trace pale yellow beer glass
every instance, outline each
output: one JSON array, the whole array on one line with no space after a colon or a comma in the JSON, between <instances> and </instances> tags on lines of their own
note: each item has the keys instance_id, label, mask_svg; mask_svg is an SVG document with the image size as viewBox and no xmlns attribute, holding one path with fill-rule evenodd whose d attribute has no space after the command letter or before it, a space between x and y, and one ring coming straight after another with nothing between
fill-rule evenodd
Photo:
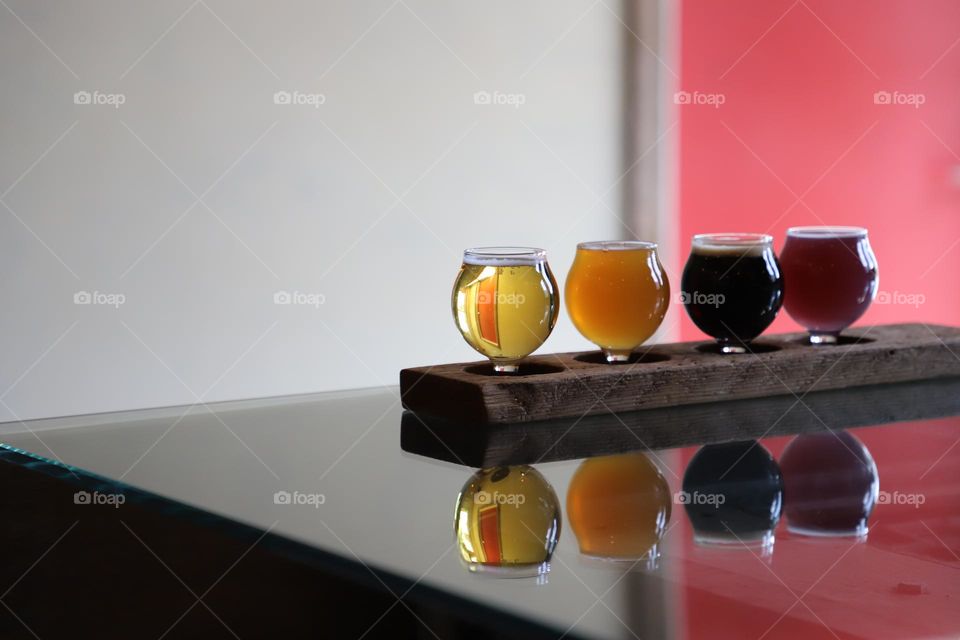
<instances>
[{"instance_id":1,"label":"pale yellow beer glass","mask_svg":"<svg viewBox=\"0 0 960 640\"><path fill-rule=\"evenodd\" d=\"M491 360L497 373L517 373L519 368L519 361L540 347L553 330L559 311L559 295L555 279L548 265L545 250L521 247L470 248L464 252L463 263L453 288L452 303L454 318L458 328L469 345Z\"/></svg>"}]
</instances>

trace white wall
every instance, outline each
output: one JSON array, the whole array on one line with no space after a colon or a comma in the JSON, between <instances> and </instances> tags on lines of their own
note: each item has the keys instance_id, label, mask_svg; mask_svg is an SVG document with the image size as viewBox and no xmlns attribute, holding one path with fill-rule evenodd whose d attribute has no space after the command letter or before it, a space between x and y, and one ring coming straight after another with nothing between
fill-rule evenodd
<instances>
[{"instance_id":1,"label":"white wall","mask_svg":"<svg viewBox=\"0 0 960 640\"><path fill-rule=\"evenodd\" d=\"M628 34L615 15L620 4L571 1L457 3L423 0L259 3L233 0L70 3L5 0L12 12L0 6L0 295L0 420L239 398L396 383L400 367L479 357L458 337L449 312L449 290L465 246L520 244L546 247L561 283L578 240L618 237L626 232L610 211L620 212L622 47ZM556 351L586 347L565 314L544 349ZM274 305L276 290L322 294L320 307ZM74 304L76 291L119 293L126 299L120 307ZM473 94L482 91L523 94L523 106L475 105ZM121 107L74 104L75 91L123 94ZM274 104L275 91L324 94L322 106Z\"/></svg>"}]
</instances>

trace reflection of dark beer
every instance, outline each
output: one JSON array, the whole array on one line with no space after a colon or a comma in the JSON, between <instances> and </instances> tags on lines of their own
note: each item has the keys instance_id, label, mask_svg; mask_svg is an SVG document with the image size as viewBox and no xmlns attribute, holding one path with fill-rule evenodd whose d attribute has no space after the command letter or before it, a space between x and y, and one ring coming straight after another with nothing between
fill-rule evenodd
<instances>
[{"instance_id":1,"label":"reflection of dark beer","mask_svg":"<svg viewBox=\"0 0 960 640\"><path fill-rule=\"evenodd\" d=\"M682 277L683 300L688 314L699 329L718 340L724 352L744 352L743 345L759 335L773 322L783 302L784 286L778 263L772 249L771 236L743 234L705 234L694 237L692 249Z\"/></svg>"},{"instance_id":2,"label":"reflection of dark beer","mask_svg":"<svg viewBox=\"0 0 960 640\"><path fill-rule=\"evenodd\" d=\"M704 446L692 458L684 474L681 498L694 530L696 541L702 544L765 545L772 543L774 529L779 521L783 497L783 480L777 463L766 449L756 441L744 441Z\"/></svg>"}]
</instances>

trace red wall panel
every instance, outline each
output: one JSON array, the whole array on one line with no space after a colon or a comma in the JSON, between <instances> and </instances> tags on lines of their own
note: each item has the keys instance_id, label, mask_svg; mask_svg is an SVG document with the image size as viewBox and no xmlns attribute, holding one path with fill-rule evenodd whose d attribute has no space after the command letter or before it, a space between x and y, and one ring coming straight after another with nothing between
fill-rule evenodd
<instances>
[{"instance_id":1,"label":"red wall panel","mask_svg":"<svg viewBox=\"0 0 960 640\"><path fill-rule=\"evenodd\" d=\"M692 234L702 232L771 232L779 253L787 227L812 223L867 226L880 265L880 295L858 325L915 320L960 325L960 95L960 3L953 0L850 1L846 0L699 0L680 3L680 99L679 212L680 253L686 258ZM757 637L777 618L752 606L757 585L772 580L769 590L783 589L764 566L747 557L706 555L685 536L687 562L682 627L689 638ZM923 507L922 517L952 549L960 548L960 532L952 515L959 506L957 496L940 491L960 462L955 442L957 420L947 425L923 426L925 435L912 442L904 428L870 429L868 442L880 466L881 488L922 491L938 496ZM861 597L881 603L891 590L880 581L902 569L902 531L910 531L917 541L910 553L937 563L948 562L943 545L917 526L916 512L886 507L883 521L864 546L876 584L864 584ZM766 638L881 637L882 615L864 636L840 623L829 630L799 606L767 632ZM846 547L821 547L802 558L775 557L773 568L790 585L810 583L803 574L812 561L832 563ZM790 331L798 327L783 312L769 331ZM702 335L683 313L682 338L701 339ZM817 605L829 621L843 620L835 598L833 616L827 603ZM915 472L945 454L945 459L921 481ZM830 575L835 579L858 568L848 564ZM716 578L723 589L695 586ZM770 448L778 455L787 439L777 439ZM832 579L825 579L817 591L828 594ZM882 609L905 616L899 604ZM786 593L784 609L795 599ZM943 629L928 616L931 629Z\"/></svg>"}]
</instances>

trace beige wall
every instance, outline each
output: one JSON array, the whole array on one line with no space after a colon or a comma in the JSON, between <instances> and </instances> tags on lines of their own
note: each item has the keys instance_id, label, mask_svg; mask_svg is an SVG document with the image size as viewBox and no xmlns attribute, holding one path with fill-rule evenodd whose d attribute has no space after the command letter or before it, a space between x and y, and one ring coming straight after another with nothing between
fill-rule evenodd
<instances>
[{"instance_id":1,"label":"beige wall","mask_svg":"<svg viewBox=\"0 0 960 640\"><path fill-rule=\"evenodd\" d=\"M561 283L577 241L621 236L627 231L612 215L621 209L623 44L628 34L614 13L620 5L585 2L286 2L265 4L246 1L47 3L12 0L0 12L0 75L5 80L0 112L0 225L2 273L0 419L24 418L314 391L395 383L400 367L476 357L456 333L447 300L462 249L470 245L526 244L546 247ZM586 346L564 315L545 349L570 350ZM317 294L318 306L273 304L277 291ZM75 293L122 294L123 305L74 304ZM323 104L274 104L277 91L322 95ZM477 91L518 95L519 106L474 103ZM75 104L74 93L85 91L106 104Z\"/></svg>"}]
</instances>

